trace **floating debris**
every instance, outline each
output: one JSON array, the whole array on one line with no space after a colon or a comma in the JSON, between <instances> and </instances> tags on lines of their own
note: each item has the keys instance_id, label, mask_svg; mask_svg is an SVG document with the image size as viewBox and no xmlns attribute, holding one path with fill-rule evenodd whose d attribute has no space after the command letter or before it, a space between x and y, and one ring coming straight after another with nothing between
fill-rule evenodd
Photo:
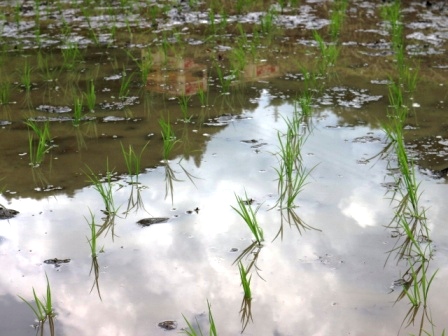
<instances>
[{"instance_id":1,"label":"floating debris","mask_svg":"<svg viewBox=\"0 0 448 336\"><path fill-rule=\"evenodd\" d=\"M160 217L155 217L151 218L145 218L138 221L136 222L139 224L144 227L146 227L155 224L166 223L169 219L170 218Z\"/></svg>"},{"instance_id":2,"label":"floating debris","mask_svg":"<svg viewBox=\"0 0 448 336\"><path fill-rule=\"evenodd\" d=\"M175 321L163 321L159 323L158 322L158 326L163 329L168 330L173 330L177 328L177 322Z\"/></svg>"},{"instance_id":3,"label":"floating debris","mask_svg":"<svg viewBox=\"0 0 448 336\"><path fill-rule=\"evenodd\" d=\"M11 218L15 216L20 212L17 211L12 209L8 209L2 205L0 203L0 219L7 219Z\"/></svg>"},{"instance_id":4,"label":"floating debris","mask_svg":"<svg viewBox=\"0 0 448 336\"><path fill-rule=\"evenodd\" d=\"M44 260L44 262L45 264L54 265L55 268L57 268L61 266L61 264L68 263L72 260L70 259L64 259L52 258L54 259L50 259Z\"/></svg>"}]
</instances>

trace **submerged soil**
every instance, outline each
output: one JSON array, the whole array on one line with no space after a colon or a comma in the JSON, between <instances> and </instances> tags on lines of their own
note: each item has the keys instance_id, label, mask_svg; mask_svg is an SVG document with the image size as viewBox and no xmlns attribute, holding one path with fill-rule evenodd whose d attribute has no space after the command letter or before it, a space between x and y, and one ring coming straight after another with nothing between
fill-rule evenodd
<instances>
[{"instance_id":1,"label":"submerged soil","mask_svg":"<svg viewBox=\"0 0 448 336\"><path fill-rule=\"evenodd\" d=\"M91 3L87 1L23 2L2 2L1 10L0 163L0 264L5 271L0 277L0 335L35 335L33 312L17 295L31 301L33 287L39 295L46 293L45 273L51 285L57 335L167 335L187 327L186 319L208 331L209 316L208 301L219 335L277 335L372 335L420 334L440 335L446 326L447 230L445 226L448 158L448 57L448 6L445 2L405 1L401 9L407 67L419 73L415 92L404 92L404 103L410 110L404 126L405 143L419 185L421 206L425 208L430 236L424 238L435 247L428 273L436 274L430 288L428 305L412 310L409 300L401 297L404 275L410 264L394 253L400 235L388 226L394 217L395 155L384 155L390 144L383 127L390 120L389 85L398 75L388 25L381 16L382 2L349 2L337 39L329 34L330 18L336 7L329 1L304 1L281 6L275 3L208 2L159 2L131 1ZM299 130L305 139L300 157L310 175L295 202L294 220L277 205L280 140L290 118L301 110L296 99L312 90L311 115L303 120ZM236 195L242 196L255 211L266 240L254 246L252 233L232 207L237 207ZM328 44L341 47L336 62L319 73L320 51L312 31L317 31ZM108 212L90 177L93 172L105 183L108 170L116 213ZM245 301L237 261L251 267L252 300ZM29 123L50 129L42 161L34 162L39 139ZM138 172L129 172L123 152L131 150L142 156ZM174 148L164 157L162 122L171 125ZM97 257L92 258L89 243L91 222L98 226ZM306 71L318 74L313 89L306 78ZM95 100L89 107L89 90L93 88ZM81 116L75 116L76 103L81 101Z\"/></svg>"}]
</instances>

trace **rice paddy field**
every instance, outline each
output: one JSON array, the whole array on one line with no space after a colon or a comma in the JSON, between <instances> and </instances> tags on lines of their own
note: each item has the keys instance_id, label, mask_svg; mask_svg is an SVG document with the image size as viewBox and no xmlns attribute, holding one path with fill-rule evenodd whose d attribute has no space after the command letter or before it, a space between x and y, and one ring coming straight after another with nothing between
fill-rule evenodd
<instances>
[{"instance_id":1,"label":"rice paddy field","mask_svg":"<svg viewBox=\"0 0 448 336\"><path fill-rule=\"evenodd\" d=\"M448 324L448 267L448 176L448 3L444 1L357 1L347 0L215 1L157 1L152 0L0 1L0 294L0 335L133 336L158 335L292 335L315 336L342 335L445 335Z\"/></svg>"}]
</instances>

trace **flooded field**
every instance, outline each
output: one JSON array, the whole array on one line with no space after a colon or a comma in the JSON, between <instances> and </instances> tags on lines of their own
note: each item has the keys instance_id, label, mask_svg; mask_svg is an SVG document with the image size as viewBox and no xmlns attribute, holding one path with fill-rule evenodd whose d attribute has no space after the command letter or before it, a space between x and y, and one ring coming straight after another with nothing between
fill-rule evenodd
<instances>
[{"instance_id":1,"label":"flooded field","mask_svg":"<svg viewBox=\"0 0 448 336\"><path fill-rule=\"evenodd\" d=\"M448 236L446 199L448 195L448 4L444 1L239 1L32 1L0 1L0 268L0 335L16 336L31 335L225 335L445 335L447 323Z\"/></svg>"}]
</instances>

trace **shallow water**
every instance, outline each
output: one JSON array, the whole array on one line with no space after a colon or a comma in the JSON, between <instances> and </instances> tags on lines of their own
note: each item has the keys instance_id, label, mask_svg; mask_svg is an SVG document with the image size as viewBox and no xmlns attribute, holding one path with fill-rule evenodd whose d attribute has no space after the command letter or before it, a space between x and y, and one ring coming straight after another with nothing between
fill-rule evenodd
<instances>
[{"instance_id":1,"label":"shallow water","mask_svg":"<svg viewBox=\"0 0 448 336\"><path fill-rule=\"evenodd\" d=\"M254 6L237 16L229 6L228 25L211 38L206 6L173 8L150 19L153 5L140 2L125 16L119 8L96 7L90 22L101 41L95 46L82 9L61 1L59 10L41 5L42 38L37 48L34 5L19 8L20 24L14 23L14 5L1 1L5 13L2 38L1 74L12 84L10 103L1 106L0 204L21 213L0 223L0 265L4 271L0 277L0 335L35 335L33 312L18 296L31 300L33 286L39 295L45 292L45 273L51 283L57 335L164 335L177 333L187 325L182 316L208 330L208 299L219 335L233 335L241 333L241 303L244 296L235 259L253 242L251 232L231 206L237 206L235 195L251 198L266 241L243 261L246 265L255 255L258 273L252 268L252 317L243 333L249 335L372 335L418 334L423 306L418 311L416 323L406 326L410 302L405 298L395 303L403 287L396 283L409 266L390 252L397 242L396 232L388 226L394 215L390 189L395 158L378 156L389 144L381 125L388 122L388 80L395 72L386 28L379 16L379 6L369 2L350 4L341 35L341 54L327 76L319 79L324 87L312 102L313 113L300 130L307 136L302 149L303 164L311 174L296 201L299 219L314 229L300 231L282 220L282 214L275 205L279 196L277 176L279 141L277 131L285 132L285 120L295 114L294 98L305 90L300 66L311 70L319 54L310 29L326 30L331 2L311 1L286 10L277 17L275 32L262 38L254 61L249 61L241 80L230 85L228 94L223 94L215 63L230 75L231 50L238 33L234 22L243 22L249 33L266 8ZM429 292L428 310L435 325L433 333L426 317L422 329L439 336L446 327L447 233L445 229L447 184L440 172L448 166L447 84L447 8L436 2L430 9L417 1L404 5L407 56L420 67L418 89L405 97L411 112L405 123L406 146L413 159L434 251L429 271L438 270ZM24 123L25 119L50 120L52 147L38 167L30 166L29 130ZM100 194L87 181L86 170L106 174L106 162L116 172L113 187L118 216L106 218ZM86 47L72 69L61 69L61 28L60 12L72 28L70 39ZM84 109L86 120L74 127L71 112L57 113L73 107L73 98L81 95L92 78L97 96L94 114ZM146 144L137 185L128 176L121 148L131 145L139 152ZM91 213L105 230L98 238L98 281L96 287L89 244ZM179 142L164 163L159 118L169 119ZM33 85L28 95L19 84L26 59L33 68ZM131 56L138 59L152 52L153 67L145 80ZM190 94L188 110L192 122L183 122L178 93ZM158 63L164 33L174 47L165 63ZM136 222L149 217L168 217L168 222L143 227ZM53 80L44 79L45 67L37 59L47 54ZM120 84L133 73L127 97L119 98ZM168 332L157 326L161 321L175 321L176 329ZM71 260L58 266L43 262L54 258ZM112 20L118 25L114 37L108 29ZM205 91L206 103L202 104L197 90ZM283 238L275 238L283 222Z\"/></svg>"}]
</instances>

